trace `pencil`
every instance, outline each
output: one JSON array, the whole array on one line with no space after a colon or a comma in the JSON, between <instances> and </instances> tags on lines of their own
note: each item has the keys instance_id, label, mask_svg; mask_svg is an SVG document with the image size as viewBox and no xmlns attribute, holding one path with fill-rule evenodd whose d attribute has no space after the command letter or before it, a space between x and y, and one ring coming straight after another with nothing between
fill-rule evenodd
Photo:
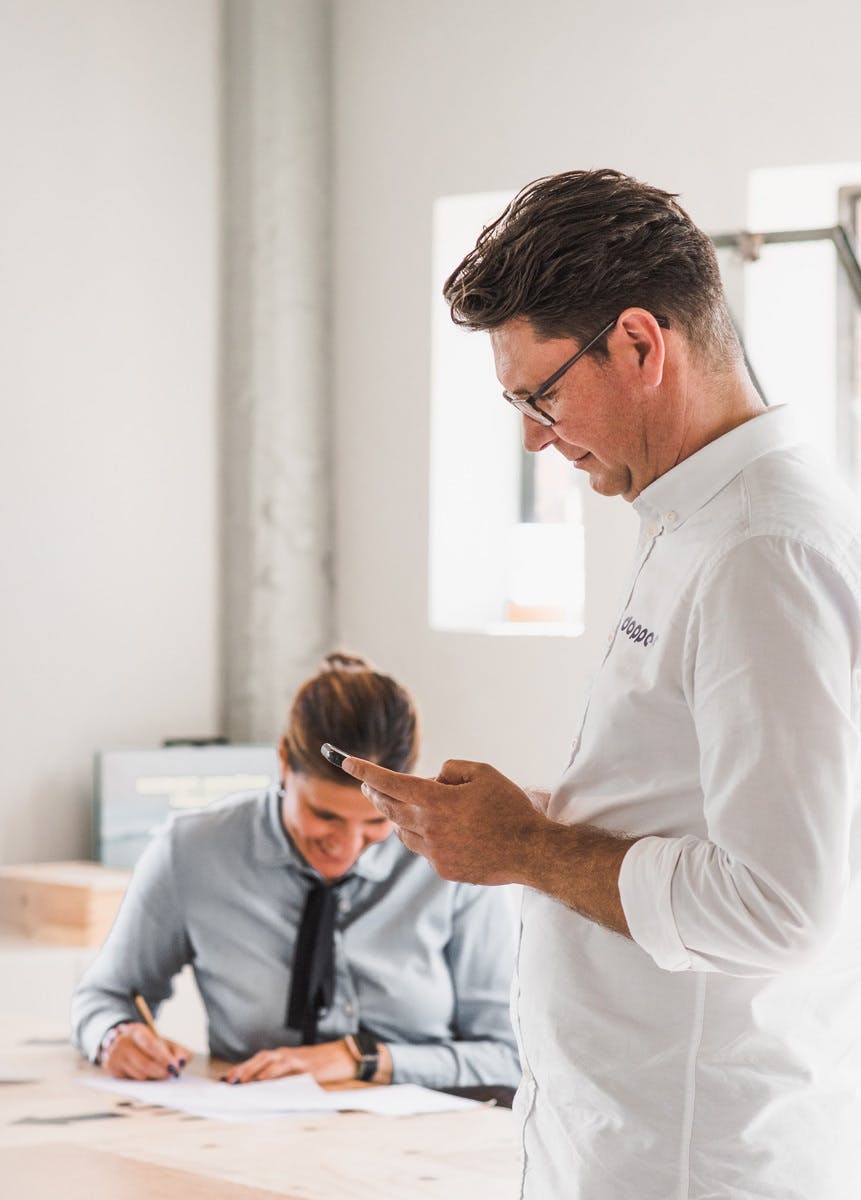
<instances>
[{"instance_id":1,"label":"pencil","mask_svg":"<svg viewBox=\"0 0 861 1200\"><path fill-rule=\"evenodd\" d=\"M152 1034L167 1045L166 1039L160 1034L157 1028L151 1010L142 994L134 992L132 995L134 1003L140 1015ZM168 1063L167 1068L169 1074L174 1077L179 1077L179 1072L173 1063ZM182 1059L181 1066L186 1065Z\"/></svg>"},{"instance_id":2,"label":"pencil","mask_svg":"<svg viewBox=\"0 0 861 1200\"><path fill-rule=\"evenodd\" d=\"M137 993L133 993L133 1000L136 1007L143 1020L153 1035L164 1041L157 1029L152 1013L143 995Z\"/></svg>"}]
</instances>

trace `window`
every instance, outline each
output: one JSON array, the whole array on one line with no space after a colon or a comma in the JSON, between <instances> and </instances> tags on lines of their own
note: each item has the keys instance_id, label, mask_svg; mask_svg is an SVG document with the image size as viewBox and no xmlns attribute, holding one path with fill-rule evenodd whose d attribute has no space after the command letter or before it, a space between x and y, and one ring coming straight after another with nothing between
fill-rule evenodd
<instances>
[{"instance_id":1,"label":"window","mask_svg":"<svg viewBox=\"0 0 861 1200\"><path fill-rule=\"evenodd\" d=\"M861 338L858 291L861 275L850 259L858 254L858 222L861 187L861 164L849 163L754 171L750 187L748 228L766 235L766 240L748 239L750 264L742 270L740 256L728 250L732 237L716 237L730 303L740 323L750 361L767 402L792 405L804 436L834 463L853 488L861 489L861 409L859 405L859 361ZM839 252L844 239L839 223L849 235L850 254Z\"/></svg>"},{"instance_id":2,"label":"window","mask_svg":"<svg viewBox=\"0 0 861 1200\"><path fill-rule=\"evenodd\" d=\"M577 636L583 631L584 571L584 538L579 477L555 454L526 455L520 443L520 417L502 400L488 337L454 327L440 292L445 278L472 246L479 231L501 212L512 195L508 192L444 197L435 204L433 228L429 614L432 628L497 634Z\"/></svg>"}]
</instances>

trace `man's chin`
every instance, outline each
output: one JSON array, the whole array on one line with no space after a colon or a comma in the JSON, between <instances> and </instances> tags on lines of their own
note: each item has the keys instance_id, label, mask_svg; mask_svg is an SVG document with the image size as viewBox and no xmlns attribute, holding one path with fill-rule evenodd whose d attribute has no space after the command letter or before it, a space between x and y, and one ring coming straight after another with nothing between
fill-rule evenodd
<instances>
[{"instance_id":1,"label":"man's chin","mask_svg":"<svg viewBox=\"0 0 861 1200\"><path fill-rule=\"evenodd\" d=\"M626 496L631 489L632 483L629 472L622 470L609 470L607 468L589 471L589 481L591 489L601 496L610 497L619 495Z\"/></svg>"}]
</instances>

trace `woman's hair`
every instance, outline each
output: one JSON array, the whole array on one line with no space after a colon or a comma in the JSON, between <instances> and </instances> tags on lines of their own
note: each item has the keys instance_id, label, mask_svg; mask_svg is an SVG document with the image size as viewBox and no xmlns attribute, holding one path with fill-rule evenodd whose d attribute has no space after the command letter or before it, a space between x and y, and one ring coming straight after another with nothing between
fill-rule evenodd
<instances>
[{"instance_id":1,"label":"woman's hair","mask_svg":"<svg viewBox=\"0 0 861 1200\"><path fill-rule=\"evenodd\" d=\"M616 171L606 169L568 172L536 180L524 187L494 222L483 230L474 247L447 279L443 291L455 324L488 332L516 318L527 318L540 338L571 337L584 342L628 307L641 307L668 320L702 356L718 363L736 359L740 348L726 306L717 259L710 239L694 224L672 195ZM603 339L592 352L603 356L607 350Z\"/></svg>"},{"instance_id":2,"label":"woman's hair","mask_svg":"<svg viewBox=\"0 0 861 1200\"><path fill-rule=\"evenodd\" d=\"M323 742L329 742L352 755L372 761L392 770L409 772L414 766L418 755L419 719L413 700L407 691L391 677L377 671L362 658L333 652L325 658L318 673L301 686L293 701L281 745L290 769L300 774L343 784L350 783L349 777L322 757L320 749Z\"/></svg>"}]
</instances>

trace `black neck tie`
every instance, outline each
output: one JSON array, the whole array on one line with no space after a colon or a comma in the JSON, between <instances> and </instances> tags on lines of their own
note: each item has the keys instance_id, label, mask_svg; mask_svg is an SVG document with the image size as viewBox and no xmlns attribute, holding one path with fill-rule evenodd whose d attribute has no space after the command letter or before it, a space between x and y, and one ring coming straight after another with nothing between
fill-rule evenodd
<instances>
[{"instance_id":1,"label":"black neck tie","mask_svg":"<svg viewBox=\"0 0 861 1200\"><path fill-rule=\"evenodd\" d=\"M316 1043L318 1019L322 1011L331 1007L334 998L335 976L334 936L337 905L337 886L314 880L308 892L296 942L292 968L292 981L286 1020L287 1027L301 1032L303 1045Z\"/></svg>"}]
</instances>

